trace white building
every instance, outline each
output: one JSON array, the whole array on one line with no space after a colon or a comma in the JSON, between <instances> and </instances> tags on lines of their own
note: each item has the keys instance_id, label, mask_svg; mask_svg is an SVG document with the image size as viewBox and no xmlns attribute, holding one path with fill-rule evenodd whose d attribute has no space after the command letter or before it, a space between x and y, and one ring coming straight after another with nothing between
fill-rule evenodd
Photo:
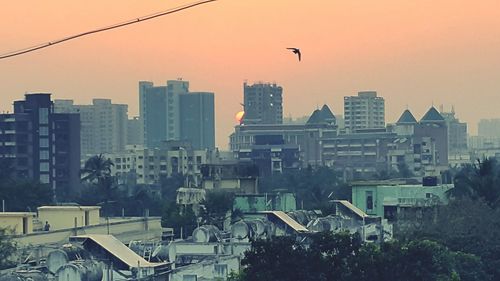
<instances>
[{"instance_id":1,"label":"white building","mask_svg":"<svg viewBox=\"0 0 500 281\"><path fill-rule=\"evenodd\" d=\"M201 177L201 173L200 166L207 163L208 154L208 150L192 150L188 146L184 146L179 142L170 142L174 145L168 145L167 147L150 149L140 145L130 145L126 147L125 151L111 154L106 154L105 157L111 159L115 165L112 168L112 174L117 176L122 184L131 180L138 184L159 184L162 177L169 177L175 174L182 174L187 176L187 181L186 186L196 186L200 183Z\"/></svg>"},{"instance_id":2,"label":"white building","mask_svg":"<svg viewBox=\"0 0 500 281\"><path fill-rule=\"evenodd\" d=\"M381 128L385 127L385 102L383 98L377 96L377 92L373 91L362 91L364 92L359 92L357 96L348 96L344 97L344 109L345 127L348 131L353 132L357 129L374 128Z\"/></svg>"},{"instance_id":3,"label":"white building","mask_svg":"<svg viewBox=\"0 0 500 281\"><path fill-rule=\"evenodd\" d=\"M127 138L127 119L128 105L122 104L112 104L111 99L93 99L92 105L75 105L73 100L54 100L54 111L57 113L80 113L81 129L81 152L82 158L87 158L91 156L103 153L112 153L124 150Z\"/></svg>"}]
</instances>

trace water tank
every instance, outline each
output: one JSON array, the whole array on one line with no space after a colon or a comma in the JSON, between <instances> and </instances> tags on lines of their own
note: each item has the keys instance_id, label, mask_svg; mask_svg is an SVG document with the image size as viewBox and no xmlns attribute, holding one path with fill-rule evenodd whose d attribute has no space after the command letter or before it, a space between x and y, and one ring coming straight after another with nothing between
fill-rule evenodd
<instances>
[{"instance_id":1,"label":"water tank","mask_svg":"<svg viewBox=\"0 0 500 281\"><path fill-rule=\"evenodd\" d=\"M239 221L231 225L231 236L236 239L238 240L249 239L250 237L250 229L248 225L243 221Z\"/></svg>"},{"instance_id":2,"label":"water tank","mask_svg":"<svg viewBox=\"0 0 500 281\"><path fill-rule=\"evenodd\" d=\"M102 281L103 273L101 265L96 261L88 260L83 262L81 261L72 262L64 265L59 268L56 273L56 280L59 281Z\"/></svg>"},{"instance_id":3,"label":"water tank","mask_svg":"<svg viewBox=\"0 0 500 281\"><path fill-rule=\"evenodd\" d=\"M253 220L245 221L247 224L251 229L253 233L253 237L258 238L262 238L266 237L267 233L266 230L266 225L263 220L258 219Z\"/></svg>"},{"instance_id":4,"label":"water tank","mask_svg":"<svg viewBox=\"0 0 500 281\"><path fill-rule=\"evenodd\" d=\"M83 259L90 259L90 255L87 251L82 248L70 244L66 244L62 248L49 252L48 256L46 261L47 267L51 273L56 273L59 268L64 265L71 261Z\"/></svg>"},{"instance_id":5,"label":"water tank","mask_svg":"<svg viewBox=\"0 0 500 281\"><path fill-rule=\"evenodd\" d=\"M219 229L215 226L211 225L205 225L195 228L192 235L192 237L194 242L201 243L214 242L219 241L220 233Z\"/></svg>"},{"instance_id":6,"label":"water tank","mask_svg":"<svg viewBox=\"0 0 500 281\"><path fill-rule=\"evenodd\" d=\"M161 244L163 245L158 245L154 251L153 250L152 256L151 256L153 260L160 262L167 261L169 261L169 250L170 244L164 245L166 244Z\"/></svg>"}]
</instances>

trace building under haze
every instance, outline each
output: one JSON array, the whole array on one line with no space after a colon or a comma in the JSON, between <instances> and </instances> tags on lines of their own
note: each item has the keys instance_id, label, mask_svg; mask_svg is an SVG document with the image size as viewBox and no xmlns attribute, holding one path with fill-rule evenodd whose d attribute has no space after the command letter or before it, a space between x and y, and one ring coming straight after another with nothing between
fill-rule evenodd
<instances>
[{"instance_id":1,"label":"building under haze","mask_svg":"<svg viewBox=\"0 0 500 281\"><path fill-rule=\"evenodd\" d=\"M139 82L139 98L140 108L139 106L140 117L143 123L144 145L149 148L159 147L162 142L166 140L176 140L180 139L180 116L179 95L188 93L189 86L189 82L180 80L168 80L166 86L154 86L153 82L143 81Z\"/></svg>"},{"instance_id":2,"label":"building under haze","mask_svg":"<svg viewBox=\"0 0 500 281\"><path fill-rule=\"evenodd\" d=\"M190 142L195 149L202 149L206 148L211 149L215 147L215 111L214 94L210 92L189 92L189 82L180 80L168 80L166 86L154 86L152 82L139 82L140 106L140 118L143 127L144 145L148 148L160 147L164 141L179 140Z\"/></svg>"},{"instance_id":3,"label":"building under haze","mask_svg":"<svg viewBox=\"0 0 500 281\"><path fill-rule=\"evenodd\" d=\"M373 91L362 91L364 92L359 92L357 96L348 96L344 97L344 120L345 128L350 132L354 132L358 129L377 128L385 128L385 102L383 98L377 96L377 92Z\"/></svg>"},{"instance_id":4,"label":"building under haze","mask_svg":"<svg viewBox=\"0 0 500 281\"><path fill-rule=\"evenodd\" d=\"M81 129L81 154L84 160L90 156L97 155L103 153L111 153L124 150L126 145L127 135L128 105L122 104L113 104L110 99L93 99L92 104L88 105L75 105L73 100L56 100L54 102L54 111L57 113L77 113L80 115Z\"/></svg>"},{"instance_id":5,"label":"building under haze","mask_svg":"<svg viewBox=\"0 0 500 281\"><path fill-rule=\"evenodd\" d=\"M258 83L251 85L244 83L244 110L245 114L243 119L244 124L283 124L283 116L282 95L283 91L282 87L275 84L267 83Z\"/></svg>"},{"instance_id":6,"label":"building under haze","mask_svg":"<svg viewBox=\"0 0 500 281\"><path fill-rule=\"evenodd\" d=\"M215 115L214 94L209 92L191 92L189 93L180 95L180 139L183 140L190 141L194 149L211 149L215 148Z\"/></svg>"},{"instance_id":7,"label":"building under haze","mask_svg":"<svg viewBox=\"0 0 500 281\"><path fill-rule=\"evenodd\" d=\"M20 179L33 180L50 185L57 194L67 194L75 191L80 182L80 114L68 113L55 113L53 104L49 94L44 93L36 94L26 94L25 100L14 101L14 114L0 114L0 159L10 162L13 168L13 176Z\"/></svg>"},{"instance_id":8,"label":"building under haze","mask_svg":"<svg viewBox=\"0 0 500 281\"><path fill-rule=\"evenodd\" d=\"M478 124L478 136L488 138L493 138L500 139L500 119L481 119Z\"/></svg>"},{"instance_id":9,"label":"building under haze","mask_svg":"<svg viewBox=\"0 0 500 281\"><path fill-rule=\"evenodd\" d=\"M442 109L440 113L445 120L448 132L448 144L449 156L458 154L463 153L467 151L467 123L461 121L455 117L455 112L453 108L452 108L451 112L445 112L444 113Z\"/></svg>"},{"instance_id":10,"label":"building under haze","mask_svg":"<svg viewBox=\"0 0 500 281\"><path fill-rule=\"evenodd\" d=\"M144 134L142 130L142 120L138 117L133 117L132 119L128 119L127 122L127 145L143 145L144 139L143 141L143 136Z\"/></svg>"}]
</instances>

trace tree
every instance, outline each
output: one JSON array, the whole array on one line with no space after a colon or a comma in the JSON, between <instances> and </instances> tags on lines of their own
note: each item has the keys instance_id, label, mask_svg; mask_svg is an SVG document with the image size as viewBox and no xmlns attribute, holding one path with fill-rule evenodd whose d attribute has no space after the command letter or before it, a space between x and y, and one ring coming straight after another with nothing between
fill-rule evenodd
<instances>
[{"instance_id":1,"label":"tree","mask_svg":"<svg viewBox=\"0 0 500 281\"><path fill-rule=\"evenodd\" d=\"M175 202L165 205L162 218L162 226L165 227L173 228L176 238L180 238L181 230L182 228L183 237L190 235L197 226L197 218L194 213L191 207L187 207L179 206Z\"/></svg>"},{"instance_id":2,"label":"tree","mask_svg":"<svg viewBox=\"0 0 500 281\"><path fill-rule=\"evenodd\" d=\"M85 163L84 167L81 171L82 176L81 180L97 186L99 188L97 191L103 194L103 213L109 216L109 203L113 195L113 191L116 186L115 183L115 178L111 174L111 168L114 164L110 159L106 159L101 153L88 159Z\"/></svg>"},{"instance_id":3,"label":"tree","mask_svg":"<svg viewBox=\"0 0 500 281\"><path fill-rule=\"evenodd\" d=\"M202 219L205 224L212 224L216 226L220 229L223 229L224 222L227 217L227 213L232 210L234 198L234 194L229 192L220 191L207 192L205 199L199 204L202 206L202 210L201 215Z\"/></svg>"},{"instance_id":4,"label":"tree","mask_svg":"<svg viewBox=\"0 0 500 281\"><path fill-rule=\"evenodd\" d=\"M448 191L449 198L462 198L481 199L488 203L490 206L495 207L500 204L500 166L495 158L488 158L481 160L477 160L477 163L467 165L460 170L454 179L454 187Z\"/></svg>"},{"instance_id":5,"label":"tree","mask_svg":"<svg viewBox=\"0 0 500 281\"><path fill-rule=\"evenodd\" d=\"M13 242L7 235L8 231L4 228L0 228L0 270L11 267L15 265L10 259L12 255L16 252L17 248L15 242Z\"/></svg>"},{"instance_id":6,"label":"tree","mask_svg":"<svg viewBox=\"0 0 500 281\"><path fill-rule=\"evenodd\" d=\"M243 269L241 273L237 275L238 281L255 280L273 281L290 280L306 281L313 280L325 281L329 280L344 281L382 281L391 280L414 281L428 280L449 281L468 281L491 280L482 270L482 264L480 259L472 255L451 251L446 247L439 243L427 240L415 240L404 242L397 241L385 242L378 244L363 244L358 234L351 235L347 233L335 233L328 232L313 234L304 245L289 237L281 237L271 240L257 240L252 243L252 248L246 252L242 261Z\"/></svg>"}]
</instances>

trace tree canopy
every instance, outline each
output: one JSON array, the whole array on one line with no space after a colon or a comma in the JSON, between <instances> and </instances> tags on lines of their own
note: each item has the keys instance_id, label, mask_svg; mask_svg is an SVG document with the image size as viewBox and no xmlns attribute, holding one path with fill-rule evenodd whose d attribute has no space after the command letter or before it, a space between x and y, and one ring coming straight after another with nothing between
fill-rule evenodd
<instances>
[{"instance_id":1,"label":"tree canopy","mask_svg":"<svg viewBox=\"0 0 500 281\"><path fill-rule=\"evenodd\" d=\"M283 281L288 280L307 281L311 280L364 281L384 281L389 280L410 281L433 280L454 280L471 281L488 280L488 276L484 273L480 259L473 255L452 251L439 243L426 240L416 240L405 242L393 241L380 244L362 244L359 236L342 233L333 234L329 232L312 235L308 244L298 243L295 239L288 237L282 237L271 240L260 240L253 242L251 250L246 253L242 263L244 267L241 273L237 275L232 275L233 280L240 280Z\"/></svg>"}]
</instances>

